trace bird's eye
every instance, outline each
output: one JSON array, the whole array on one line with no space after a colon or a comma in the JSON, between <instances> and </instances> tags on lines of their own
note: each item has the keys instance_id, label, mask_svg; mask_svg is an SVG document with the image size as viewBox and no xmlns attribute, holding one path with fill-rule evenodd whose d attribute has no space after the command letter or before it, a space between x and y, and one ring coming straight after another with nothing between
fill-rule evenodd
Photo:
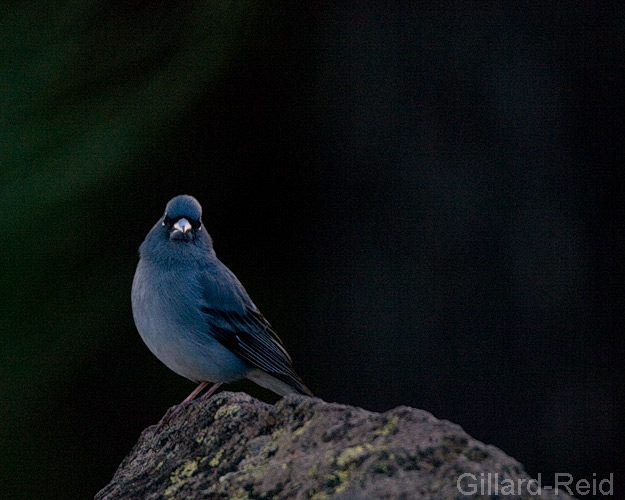
<instances>
[{"instance_id":1,"label":"bird's eye","mask_svg":"<svg viewBox=\"0 0 625 500\"><path fill-rule=\"evenodd\" d=\"M165 217L162 224L163 226L167 226L169 227L171 226L173 221L172 220L169 216L165 216Z\"/></svg>"}]
</instances>

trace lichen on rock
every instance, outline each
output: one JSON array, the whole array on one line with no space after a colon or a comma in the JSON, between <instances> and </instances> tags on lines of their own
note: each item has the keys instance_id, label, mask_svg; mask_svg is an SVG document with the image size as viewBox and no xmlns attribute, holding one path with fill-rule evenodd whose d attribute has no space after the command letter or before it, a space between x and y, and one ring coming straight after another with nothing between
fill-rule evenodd
<instances>
[{"instance_id":1,"label":"lichen on rock","mask_svg":"<svg viewBox=\"0 0 625 500\"><path fill-rule=\"evenodd\" d=\"M499 480L528 478L520 464L495 447L486 445L470 437L457 425L437 419L422 410L402 407L380 414L345 405L327 403L319 399L288 395L273 406L241 393L223 392L206 401L193 402L184 407L159 431L155 425L145 430L108 485L96 495L96 500L129 499L162 499L203 498L248 500L265 499L326 500L421 499L462 499L457 482L461 474L499 473ZM566 494L543 491L542 499L570 499ZM514 498L530 498L529 494L522 492Z\"/></svg>"}]
</instances>

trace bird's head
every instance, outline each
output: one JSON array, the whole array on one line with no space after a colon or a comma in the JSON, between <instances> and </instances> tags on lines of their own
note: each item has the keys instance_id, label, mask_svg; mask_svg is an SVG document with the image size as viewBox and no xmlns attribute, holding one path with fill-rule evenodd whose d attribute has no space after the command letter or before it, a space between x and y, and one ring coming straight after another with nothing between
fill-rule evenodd
<instances>
[{"instance_id":1,"label":"bird's head","mask_svg":"<svg viewBox=\"0 0 625 500\"><path fill-rule=\"evenodd\" d=\"M170 200L166 207L165 213L162 220L162 226L167 232L169 239L175 241L191 241L195 240L199 232L202 231L202 209L200 204L194 197L187 195L179 195Z\"/></svg>"}]
</instances>

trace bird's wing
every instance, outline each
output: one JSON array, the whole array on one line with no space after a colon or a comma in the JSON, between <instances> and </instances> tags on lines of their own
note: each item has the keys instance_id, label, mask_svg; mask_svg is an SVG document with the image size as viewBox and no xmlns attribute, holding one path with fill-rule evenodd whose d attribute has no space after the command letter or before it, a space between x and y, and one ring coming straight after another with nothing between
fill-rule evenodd
<instances>
[{"instance_id":1,"label":"bird's wing","mask_svg":"<svg viewBox=\"0 0 625 500\"><path fill-rule=\"evenodd\" d=\"M267 372L294 387L300 392L305 393L309 392L303 385L302 381L292 368L292 361L281 340L261 313L247 306L244 312L203 307L202 311L208 321L211 334L223 345L253 366Z\"/></svg>"}]
</instances>

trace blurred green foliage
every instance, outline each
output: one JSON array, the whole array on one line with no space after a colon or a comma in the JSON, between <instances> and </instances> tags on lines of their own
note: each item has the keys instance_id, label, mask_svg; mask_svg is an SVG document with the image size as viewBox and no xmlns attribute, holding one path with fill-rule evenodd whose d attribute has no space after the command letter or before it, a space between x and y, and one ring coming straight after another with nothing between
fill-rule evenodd
<instances>
[{"instance_id":1,"label":"blurred green foliage","mask_svg":"<svg viewBox=\"0 0 625 500\"><path fill-rule=\"evenodd\" d=\"M114 188L132 176L132 167L141 163L143 156L158 150L158 141L177 117L218 80L229 64L245 47L256 42L260 11L255 2L103 2L78 0L70 2L4 2L0 24L0 176L2 330L0 356L0 376L2 387L0 431L2 450L0 497L30 498L80 498L93 493L81 465L99 451L89 447L89 431L54 424L59 421L71 422L72 416L57 398L78 366L103 349L113 320L121 311L128 316L127 281L137 260L122 260L103 251L111 241L111 233L97 234L96 226L109 229L94 217L106 214L93 209L103 191Z\"/></svg>"}]
</instances>

